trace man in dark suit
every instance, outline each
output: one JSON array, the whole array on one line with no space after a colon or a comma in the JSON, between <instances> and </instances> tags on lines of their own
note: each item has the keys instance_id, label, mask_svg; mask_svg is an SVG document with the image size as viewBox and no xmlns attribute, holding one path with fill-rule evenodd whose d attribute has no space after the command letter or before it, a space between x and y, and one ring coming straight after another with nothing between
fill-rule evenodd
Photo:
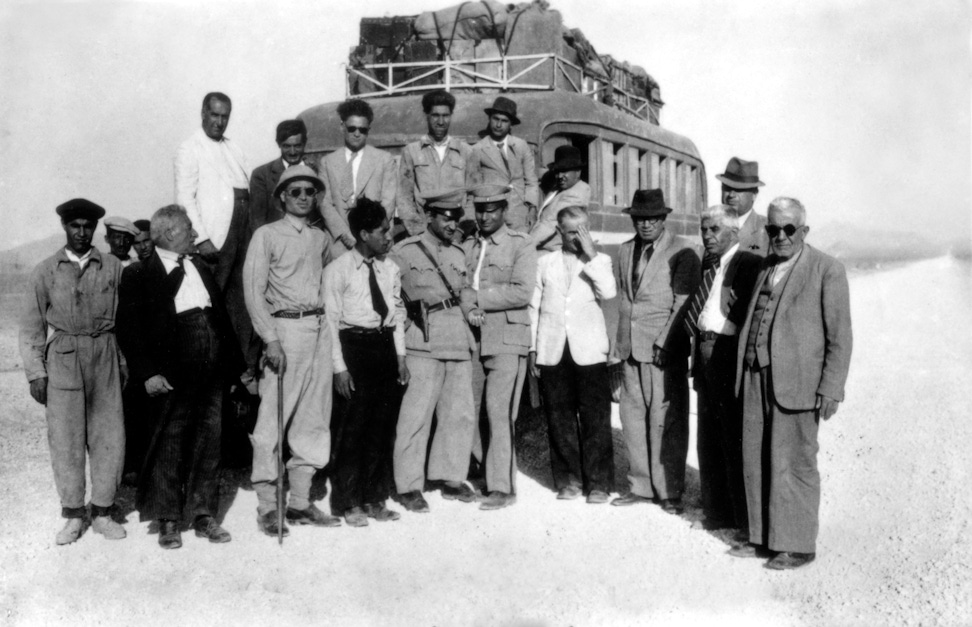
<instances>
[{"instance_id":1,"label":"man in dark suit","mask_svg":"<svg viewBox=\"0 0 972 627\"><path fill-rule=\"evenodd\" d=\"M292 166L304 163L304 153L307 137L306 125L302 120L292 119L279 122L276 131L276 141L281 153L280 157L260 166L253 170L250 179L250 197L247 242L251 239L253 234L259 227L282 218L284 214L273 192L284 170ZM309 219L311 225L319 225L321 218L316 207Z\"/></svg>"},{"instance_id":2,"label":"man in dark suit","mask_svg":"<svg viewBox=\"0 0 972 627\"><path fill-rule=\"evenodd\" d=\"M766 185L759 180L758 162L743 160L737 157L732 157L726 167L726 172L715 176L722 184L722 203L733 208L738 218L738 238L740 250L766 257L769 243L765 232L766 218L752 210L759 187Z\"/></svg>"},{"instance_id":3,"label":"man in dark suit","mask_svg":"<svg viewBox=\"0 0 972 627\"><path fill-rule=\"evenodd\" d=\"M782 570L801 567L815 558L820 492L820 479L816 461L819 419L829 420L843 399L852 348L848 282L841 262L803 243L808 229L805 209L798 200L778 197L769 205L767 230L772 254L763 262L739 337L736 384L743 402L743 465L749 516L749 542L729 551L738 557L772 557L766 567Z\"/></svg>"},{"instance_id":4,"label":"man in dark suit","mask_svg":"<svg viewBox=\"0 0 972 627\"><path fill-rule=\"evenodd\" d=\"M622 362L623 376L620 404L620 414L630 467L629 475L630 491L612 501L612 505L622 506L651 502L654 497L667 513L681 513L688 439L688 384L687 379L688 337L682 325L688 298L698 286L700 275L699 258L688 240L665 229L665 220L672 209L666 206L662 190L636 190L631 206L623 211L631 216L637 236L620 247L617 279L620 295L619 320L613 360Z\"/></svg>"},{"instance_id":5,"label":"man in dark suit","mask_svg":"<svg viewBox=\"0 0 972 627\"><path fill-rule=\"evenodd\" d=\"M133 384L143 385L152 400L157 421L139 480L136 504L142 520L156 520L159 524L159 545L167 550L182 546L180 527L184 511L189 510L196 535L217 543L229 542L231 536L215 521L220 453L221 415L226 384L244 370L217 284L205 264L194 255L196 234L183 208L172 204L159 210L152 216L151 231L157 248L151 258L127 268L122 277L118 318L118 340L130 366Z\"/></svg>"},{"instance_id":6,"label":"man in dark suit","mask_svg":"<svg viewBox=\"0 0 972 627\"><path fill-rule=\"evenodd\" d=\"M734 391L737 333L745 313L762 257L742 250L737 239L738 223L732 208L726 205L715 205L702 212L700 230L704 247L702 281L690 300L686 318L687 329L695 341L693 379L698 398L697 447L704 518L692 526L710 529L727 529L749 530L742 472L742 423L741 408Z\"/></svg>"}]
</instances>

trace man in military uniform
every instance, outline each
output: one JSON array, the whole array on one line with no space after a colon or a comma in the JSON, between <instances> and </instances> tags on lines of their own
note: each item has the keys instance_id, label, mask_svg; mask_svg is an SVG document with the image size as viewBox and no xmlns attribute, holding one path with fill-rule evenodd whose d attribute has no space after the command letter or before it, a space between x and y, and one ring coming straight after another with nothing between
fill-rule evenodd
<instances>
[{"instance_id":1,"label":"man in military uniform","mask_svg":"<svg viewBox=\"0 0 972 627\"><path fill-rule=\"evenodd\" d=\"M82 535L85 525L85 469L87 452L92 483L91 510L94 531L112 540L126 537L125 530L109 516L122 470L124 458L124 428L121 391L126 375L115 336L115 317L122 266L116 257L102 254L90 244L98 221L106 211L87 199L73 199L57 207L67 238L66 246L34 268L30 281L30 295L20 331L20 350L33 399L46 407L48 438L55 479L66 524L56 537L57 545L73 543Z\"/></svg>"},{"instance_id":2,"label":"man in military uniform","mask_svg":"<svg viewBox=\"0 0 972 627\"><path fill-rule=\"evenodd\" d=\"M443 498L473 503L477 495L464 481L467 473L475 425L472 385L472 357L474 341L461 306L461 294L467 283L466 267L462 248L453 243L463 211L464 191L459 189L425 199L426 231L403 240L391 253L402 271L402 288L412 324L406 330L406 361L411 377L399 414L394 452L394 475L400 502L410 511L421 513L430 511L422 493L426 478L439 486ZM430 449L429 441L433 412L437 414L437 425ZM424 473L428 451L428 476Z\"/></svg>"},{"instance_id":3,"label":"man in military uniform","mask_svg":"<svg viewBox=\"0 0 972 627\"><path fill-rule=\"evenodd\" d=\"M509 230L505 221L509 187L485 185L471 190L479 233L466 239L463 245L470 285L463 293L464 307L469 310L466 318L478 336L480 359L485 372L484 401L488 422L488 437L482 437L486 455L476 455L485 462L487 495L480 507L485 510L499 509L515 503L515 473L514 426L526 369L526 359L531 343L531 323L528 308L536 283L537 251L529 235Z\"/></svg>"}]
</instances>

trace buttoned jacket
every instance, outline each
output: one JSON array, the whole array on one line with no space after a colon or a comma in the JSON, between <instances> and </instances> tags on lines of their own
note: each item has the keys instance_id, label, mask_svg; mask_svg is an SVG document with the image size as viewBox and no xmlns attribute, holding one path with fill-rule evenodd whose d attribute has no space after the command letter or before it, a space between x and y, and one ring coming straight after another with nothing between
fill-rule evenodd
<instances>
[{"instance_id":1,"label":"buttoned jacket","mask_svg":"<svg viewBox=\"0 0 972 627\"><path fill-rule=\"evenodd\" d=\"M404 223L410 234L416 234L425 230L426 226L424 215L422 196L458 189L470 189L474 184L473 176L468 167L472 149L467 143L453 136L448 141L444 159L440 162L431 138L427 135L420 140L406 145L402 151L399 169L399 183L396 198L398 216ZM464 210L467 217L472 215L471 203L467 196L464 202Z\"/></svg>"},{"instance_id":2,"label":"buttoned jacket","mask_svg":"<svg viewBox=\"0 0 972 627\"><path fill-rule=\"evenodd\" d=\"M738 233L738 237L740 245L740 251L746 251L764 257L768 254L769 242L768 235L765 230L768 219L752 210L744 223L740 227Z\"/></svg>"},{"instance_id":3,"label":"buttoned jacket","mask_svg":"<svg viewBox=\"0 0 972 627\"><path fill-rule=\"evenodd\" d=\"M838 260L804 244L802 251L786 277L770 328L769 344L772 396L782 408L793 411L808 411L815 407L817 394L838 401L843 401L853 342L851 324L849 290L845 269ZM765 261L753 289L744 324L741 328L737 359L736 390L740 389L745 351L759 292L773 266Z\"/></svg>"},{"instance_id":4,"label":"buttoned jacket","mask_svg":"<svg viewBox=\"0 0 972 627\"><path fill-rule=\"evenodd\" d=\"M338 149L320 159L319 173L327 188L320 197L321 211L326 229L336 243L335 256L348 250L340 239L344 235L353 236L347 219L352 199L367 198L381 204L390 219L394 216L398 175L393 155L367 144L360 151L358 171L353 192L342 185L347 164L346 151L344 147Z\"/></svg>"},{"instance_id":5,"label":"buttoned jacket","mask_svg":"<svg viewBox=\"0 0 972 627\"><path fill-rule=\"evenodd\" d=\"M478 290L469 290L463 295L472 305L486 311L486 322L478 329L481 355L510 354L527 355L531 342L531 323L528 309L535 286L537 266L537 254L528 235L511 230L503 225L489 237L480 272ZM472 236L463 241L468 272L471 281L478 264L481 248L479 238Z\"/></svg>"},{"instance_id":6,"label":"buttoned jacket","mask_svg":"<svg viewBox=\"0 0 972 627\"><path fill-rule=\"evenodd\" d=\"M699 258L690 241L666 229L655 243L652 255L642 274L638 285L631 284L635 239L626 242L620 247L617 279L620 293L619 317L615 355L618 360L625 360L630 356L642 363L652 362L653 346L666 350L671 357L683 358L687 355L689 343L683 324L689 298L701 280Z\"/></svg>"},{"instance_id":7,"label":"buttoned jacket","mask_svg":"<svg viewBox=\"0 0 972 627\"><path fill-rule=\"evenodd\" d=\"M602 307L604 302L617 296L616 284L610 257L600 252L591 260L585 263L574 257L572 273L568 274L566 259L573 256L558 250L538 259L536 283L529 310L531 317L533 343L530 350L536 352L538 365L553 366L561 362L565 345L569 344L571 357L576 364L583 366L606 362L609 350L609 339Z\"/></svg>"},{"instance_id":8,"label":"buttoned jacket","mask_svg":"<svg viewBox=\"0 0 972 627\"><path fill-rule=\"evenodd\" d=\"M539 189L534 156L529 144L519 137L509 135L504 139L507 149L506 162L492 137L488 135L472 146L472 153L469 167L477 184L511 186L510 207L527 203L539 206Z\"/></svg>"}]
</instances>

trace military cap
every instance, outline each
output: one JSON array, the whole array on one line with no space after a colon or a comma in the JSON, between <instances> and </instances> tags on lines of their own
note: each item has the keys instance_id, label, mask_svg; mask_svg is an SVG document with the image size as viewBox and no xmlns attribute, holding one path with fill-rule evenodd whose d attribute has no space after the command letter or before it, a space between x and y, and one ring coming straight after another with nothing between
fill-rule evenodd
<instances>
[{"instance_id":1,"label":"military cap","mask_svg":"<svg viewBox=\"0 0 972 627\"><path fill-rule=\"evenodd\" d=\"M62 222L69 222L79 218L93 220L99 220L106 214L105 209L98 205L84 198L74 198L56 207L56 212L61 218Z\"/></svg>"},{"instance_id":2,"label":"military cap","mask_svg":"<svg viewBox=\"0 0 972 627\"><path fill-rule=\"evenodd\" d=\"M129 220L122 217L112 216L104 219L104 224L107 230L130 234L130 235L135 236L139 234L139 230L134 223Z\"/></svg>"},{"instance_id":3,"label":"military cap","mask_svg":"<svg viewBox=\"0 0 972 627\"><path fill-rule=\"evenodd\" d=\"M282 173L274 191L274 196L278 196L282 190L284 190L289 183L298 180L304 180L313 183L318 192L325 190L325 185L312 168L303 163L300 163L289 167Z\"/></svg>"},{"instance_id":4,"label":"military cap","mask_svg":"<svg viewBox=\"0 0 972 627\"><path fill-rule=\"evenodd\" d=\"M463 208L463 203L466 192L464 189L459 188L445 191L440 191L422 197L424 207L426 211L444 214L451 218L458 219L462 217L464 213Z\"/></svg>"},{"instance_id":5,"label":"military cap","mask_svg":"<svg viewBox=\"0 0 972 627\"><path fill-rule=\"evenodd\" d=\"M473 197L473 203L478 204L495 203L503 201L508 201L510 189L510 186L498 185L493 184L491 185L481 185L474 188L470 191Z\"/></svg>"}]
</instances>

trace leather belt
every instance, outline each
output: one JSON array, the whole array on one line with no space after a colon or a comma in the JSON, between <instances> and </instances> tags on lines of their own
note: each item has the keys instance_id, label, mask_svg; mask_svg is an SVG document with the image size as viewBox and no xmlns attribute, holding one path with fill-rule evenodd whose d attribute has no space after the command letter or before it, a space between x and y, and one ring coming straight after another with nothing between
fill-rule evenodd
<instances>
[{"instance_id":1,"label":"leather belt","mask_svg":"<svg viewBox=\"0 0 972 627\"><path fill-rule=\"evenodd\" d=\"M272 315L274 318L295 319L311 316L318 316L324 314L324 308L319 307L315 309L304 311L281 310L273 313Z\"/></svg>"},{"instance_id":2,"label":"leather belt","mask_svg":"<svg viewBox=\"0 0 972 627\"><path fill-rule=\"evenodd\" d=\"M712 331L702 331L700 330L698 334L700 341L712 341L724 336L729 337L729 336Z\"/></svg>"},{"instance_id":3,"label":"leather belt","mask_svg":"<svg viewBox=\"0 0 972 627\"><path fill-rule=\"evenodd\" d=\"M455 307L459 305L459 299L454 297L447 299L441 301L427 306L427 312L431 313Z\"/></svg>"},{"instance_id":4,"label":"leather belt","mask_svg":"<svg viewBox=\"0 0 972 627\"><path fill-rule=\"evenodd\" d=\"M364 327L352 326L340 330L339 332L342 333L347 332L355 335L370 336L377 336L392 332L392 327L380 327L370 328Z\"/></svg>"}]
</instances>

